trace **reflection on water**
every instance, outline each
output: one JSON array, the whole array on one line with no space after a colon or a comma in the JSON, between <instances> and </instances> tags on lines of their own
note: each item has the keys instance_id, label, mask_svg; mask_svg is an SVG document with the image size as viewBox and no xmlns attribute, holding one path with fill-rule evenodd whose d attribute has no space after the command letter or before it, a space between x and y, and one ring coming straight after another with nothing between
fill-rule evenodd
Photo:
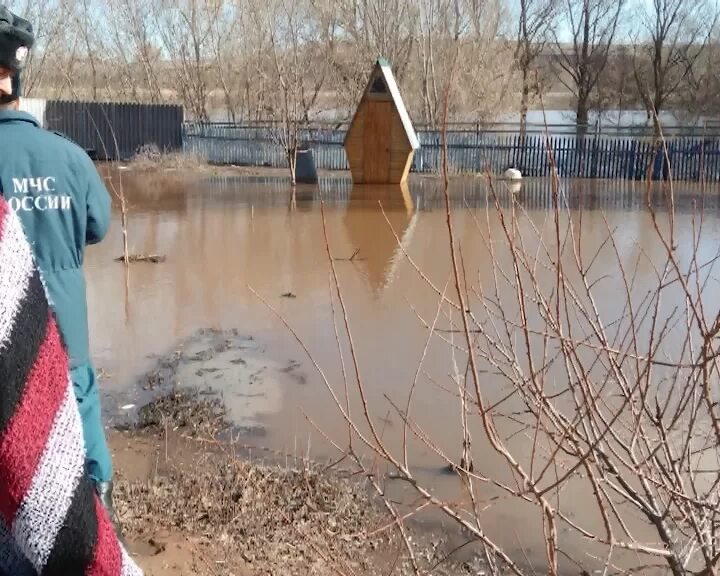
<instances>
[{"instance_id":1,"label":"reflection on water","mask_svg":"<svg viewBox=\"0 0 720 576\"><path fill-rule=\"evenodd\" d=\"M341 441L346 433L329 394L291 335L250 290L251 286L294 327L339 393L343 382L330 303L329 272L320 206L324 201L328 235L346 304L369 403L383 418L383 431L395 447L403 424L388 404L388 397L404 406L427 336L419 317L431 321L437 307L437 295L422 282L402 254L394 233L410 256L437 287L449 280L450 268L444 198L435 179L412 179L409 187L379 188L353 187L348 179L321 179L319 186L299 187L294 195L283 180L243 177L213 177L198 183L125 173L122 182L131 207L129 236L132 252L167 254L166 263L132 265L125 315L125 279L122 265L112 261L122 250L119 218L116 214L108 240L88 251L87 268L93 357L109 376L103 385L114 403L134 394L137 379L153 366L151 355L164 355L202 328L236 329L255 338L264 354L242 353L254 370L234 370L231 358L186 370L181 378L211 385L218 369L223 370L220 388L233 397L233 417L269 431L262 440L268 447L292 452L299 443L307 443L320 458L330 454L330 448L308 424L306 416L330 436ZM664 219L664 189L632 182L563 182L558 199L578 221L581 208L583 240L591 254L602 245L609 229L614 230L619 256L629 268L641 252L651 261L664 255L651 232L650 202ZM455 230L470 287L492 286L493 278L487 247L489 242L502 246L503 231L496 220L485 216L495 199L483 177L454 180L450 191ZM448 374L451 358L445 344L430 346L413 403L419 424L443 448L454 454L461 444L460 409ZM720 195L691 186L675 189L678 254L686 262L692 249L693 208L705 205L705 239L699 250L703 262L718 254ZM511 526L527 522L528 508L513 503L489 507L483 521L498 529L497 539L510 550L543 559L541 526L523 537L522 551ZM554 203L547 181L524 181L515 197L540 233L549 225L547 216ZM427 448L415 442L409 449L419 472L430 478L440 495L453 495L458 489L452 477L434 475L444 464ZM598 305L604 315L621 313L610 283ZM498 460L487 447L476 441L476 461L491 468ZM603 253L596 265L611 281L616 264L610 254ZM503 387L485 375L489 402L503 396ZM574 513L582 513L585 494L564 493ZM654 270L648 264L637 269L637 287L653 280ZM510 193L501 181L494 185L500 205L510 206ZM302 378L285 377L288 365L302 374ZM437 326L447 329L451 319L442 315Z\"/></svg>"},{"instance_id":2,"label":"reflection on water","mask_svg":"<svg viewBox=\"0 0 720 576\"><path fill-rule=\"evenodd\" d=\"M353 259L367 275L369 283L376 294L381 294L392 282L403 255L402 249L407 249L411 242L418 216L414 208L407 182L400 185L383 187L357 186L352 190L343 221L349 241L355 248Z\"/></svg>"}]
</instances>

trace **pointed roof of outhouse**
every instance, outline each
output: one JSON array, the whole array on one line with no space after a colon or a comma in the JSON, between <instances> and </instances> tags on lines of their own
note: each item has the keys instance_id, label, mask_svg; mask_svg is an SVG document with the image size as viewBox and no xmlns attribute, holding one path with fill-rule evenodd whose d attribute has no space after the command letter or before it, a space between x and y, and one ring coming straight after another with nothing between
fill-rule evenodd
<instances>
[{"instance_id":1,"label":"pointed roof of outhouse","mask_svg":"<svg viewBox=\"0 0 720 576\"><path fill-rule=\"evenodd\" d=\"M413 150L420 149L420 143L402 98L390 64L386 59L381 57L377 60L374 68L363 96L374 93L389 93L396 109L398 112L408 140Z\"/></svg>"}]
</instances>

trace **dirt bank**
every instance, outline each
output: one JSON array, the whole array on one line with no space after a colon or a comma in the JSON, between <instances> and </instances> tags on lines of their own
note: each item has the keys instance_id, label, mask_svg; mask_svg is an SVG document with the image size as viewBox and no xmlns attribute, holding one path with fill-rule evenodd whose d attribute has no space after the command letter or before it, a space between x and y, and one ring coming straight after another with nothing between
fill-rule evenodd
<instances>
[{"instance_id":1,"label":"dirt bank","mask_svg":"<svg viewBox=\"0 0 720 576\"><path fill-rule=\"evenodd\" d=\"M278 168L267 166L250 166L210 164L204 160L193 155L182 153L174 153L164 154L159 153L141 154L125 163L109 163L105 165L110 168L114 167L139 173L160 173L173 174L187 178L205 177L209 175L232 176L256 176L289 178L289 172L287 168ZM346 170L338 171L320 169L317 171L319 176L349 176L350 172Z\"/></svg>"},{"instance_id":2,"label":"dirt bank","mask_svg":"<svg viewBox=\"0 0 720 576\"><path fill-rule=\"evenodd\" d=\"M302 461L281 461L267 454L262 461L238 450L233 442L214 439L229 435L231 429L218 400L187 392L174 392L161 397L141 410L133 427L112 433L110 439L117 470L116 496L119 515L132 553L149 576L180 575L227 575L246 576L266 574L362 575L411 573L404 544L392 526L392 522L362 480L337 470ZM482 574L480 564L443 562L442 539L428 533L411 533L418 560L434 574Z\"/></svg>"}]
</instances>

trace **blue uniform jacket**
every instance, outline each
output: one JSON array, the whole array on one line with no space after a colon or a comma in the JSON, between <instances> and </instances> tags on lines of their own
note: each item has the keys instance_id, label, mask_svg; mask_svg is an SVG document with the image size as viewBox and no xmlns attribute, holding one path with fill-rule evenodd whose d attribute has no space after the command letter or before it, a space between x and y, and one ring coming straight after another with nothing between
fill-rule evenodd
<instances>
[{"instance_id":1,"label":"blue uniform jacket","mask_svg":"<svg viewBox=\"0 0 720 576\"><path fill-rule=\"evenodd\" d=\"M88 325L85 281L82 269L86 245L96 243L103 239L109 226L111 207L110 196L92 161L83 149L61 136L43 129L31 115L18 111L0 110L0 192L20 217L46 284L47 291L70 357L71 367L75 368L89 362Z\"/></svg>"}]
</instances>

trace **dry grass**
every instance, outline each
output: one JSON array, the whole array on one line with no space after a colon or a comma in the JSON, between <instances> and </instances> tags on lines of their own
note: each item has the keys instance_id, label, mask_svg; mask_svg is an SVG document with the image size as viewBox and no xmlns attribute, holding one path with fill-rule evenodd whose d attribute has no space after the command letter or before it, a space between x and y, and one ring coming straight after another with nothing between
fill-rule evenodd
<instances>
[{"instance_id":1,"label":"dry grass","mask_svg":"<svg viewBox=\"0 0 720 576\"><path fill-rule=\"evenodd\" d=\"M364 535L383 521L361 483L326 472L318 466L306 464L295 467L256 463L236 457L231 450L222 449L218 443L198 442L191 458L166 462L161 472L148 481L119 480L116 490L119 510L125 530L135 540L150 540L159 529L207 538L222 546L226 552L266 571L296 574L326 573L338 570L342 573L373 573L373 551L381 544L380 537L369 538ZM158 399L141 410L134 434L157 436L160 447L169 433L199 439L214 438L228 427L221 401L195 393L178 391Z\"/></svg>"},{"instance_id":2,"label":"dry grass","mask_svg":"<svg viewBox=\"0 0 720 576\"><path fill-rule=\"evenodd\" d=\"M132 159L130 163L130 167L137 170L157 170L174 171L195 170L208 167L207 162L198 156L184 151L176 152L163 152L157 146L150 144L142 147Z\"/></svg>"},{"instance_id":3,"label":"dry grass","mask_svg":"<svg viewBox=\"0 0 720 576\"><path fill-rule=\"evenodd\" d=\"M215 398L190 391L176 391L156 400L142 409L136 426L128 433L128 446L138 446L153 438L158 460L150 479L124 477L121 469L116 486L117 507L126 534L131 541L158 546L157 534L181 535L187 549L192 541L201 542L214 556L246 564L251 572L277 574L358 575L411 573L397 533L390 529L394 522L379 505L364 481L340 470L302 460L280 463L258 462L239 456L233 443L214 440L229 429L222 402ZM476 567L443 562L441 540L433 535L414 533L414 555L422 559L431 574L451 574L476 573ZM190 444L190 452L177 447Z\"/></svg>"},{"instance_id":4,"label":"dry grass","mask_svg":"<svg viewBox=\"0 0 720 576\"><path fill-rule=\"evenodd\" d=\"M357 483L332 477L315 468L286 469L274 466L257 464L216 454L206 456L193 467L171 467L168 473L146 483L118 483L118 496L123 503L121 513L127 530L134 535L152 534L159 528L179 531L211 538L239 554L243 559L273 572L282 568L285 573L308 574L317 565L326 568L335 566L347 574L358 572L366 574L373 572L373 550L379 546L378 540L364 537L364 533L378 523L378 516L367 495Z\"/></svg>"}]
</instances>

